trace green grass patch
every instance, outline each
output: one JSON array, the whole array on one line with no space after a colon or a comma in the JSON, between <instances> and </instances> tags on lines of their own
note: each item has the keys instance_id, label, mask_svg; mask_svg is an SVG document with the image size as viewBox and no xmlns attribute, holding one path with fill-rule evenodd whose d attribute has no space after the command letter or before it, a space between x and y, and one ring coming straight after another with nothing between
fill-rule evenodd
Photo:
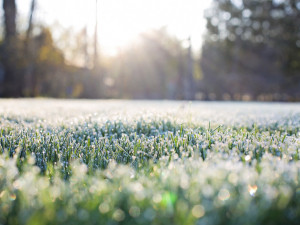
<instances>
[{"instance_id":1,"label":"green grass patch","mask_svg":"<svg viewBox=\"0 0 300 225\"><path fill-rule=\"evenodd\" d=\"M161 103L155 102L143 107L147 113L142 115L136 112L140 109L131 102L84 102L87 108L80 109L77 102L65 102L69 107L63 108L62 101L44 100L35 101L23 100L23 106L5 100L1 103L8 107L0 112L0 224L159 224L176 224L180 225L205 224L298 224L300 217L300 134L299 109L298 105L292 105L283 110L273 105L253 105L252 110L239 112L248 105L234 105L231 112L224 104L224 110L220 115L220 105L189 105L187 110L179 103L165 103L172 104L160 111ZM210 121L206 119L207 113L213 113ZM121 110L128 105L134 109L128 108L126 112ZM27 113L26 103L32 108ZM41 107L39 112L34 110L37 105ZM114 107L122 104L123 108ZM152 112L151 107L158 107Z\"/></svg>"}]
</instances>

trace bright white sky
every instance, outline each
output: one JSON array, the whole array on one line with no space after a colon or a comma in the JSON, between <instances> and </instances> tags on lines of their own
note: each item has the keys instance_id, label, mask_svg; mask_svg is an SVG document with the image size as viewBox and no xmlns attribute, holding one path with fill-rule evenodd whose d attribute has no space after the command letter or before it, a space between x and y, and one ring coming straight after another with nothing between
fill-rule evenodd
<instances>
[{"instance_id":1,"label":"bright white sky","mask_svg":"<svg viewBox=\"0 0 300 225\"><path fill-rule=\"evenodd\" d=\"M201 45L201 41L202 35L205 29L205 21L203 18L203 10L210 4L211 0L98 0L99 45L104 53L113 54L117 49L121 48L133 40L140 33L155 28L166 26L170 34L174 35L181 39L185 39L191 36L194 49L199 49ZM86 24L91 35L93 31L95 22L95 5L96 0L37 0L37 15L38 19L50 24L58 22L64 27L72 27L77 30L81 30ZM30 7L31 0L17 0L18 10L22 16L26 16Z\"/></svg>"}]
</instances>

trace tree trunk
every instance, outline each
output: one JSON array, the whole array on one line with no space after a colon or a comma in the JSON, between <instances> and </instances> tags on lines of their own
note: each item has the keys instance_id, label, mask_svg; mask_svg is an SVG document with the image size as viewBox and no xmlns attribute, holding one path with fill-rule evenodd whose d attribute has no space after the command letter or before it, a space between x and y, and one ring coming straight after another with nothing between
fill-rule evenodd
<instances>
[{"instance_id":1,"label":"tree trunk","mask_svg":"<svg viewBox=\"0 0 300 225\"><path fill-rule=\"evenodd\" d=\"M18 73L20 65L20 53L19 55L20 46L17 39L16 22L16 17L17 11L16 4L15 0L3 0L4 20L4 40L1 48L1 52L2 60L4 71L4 79L1 90L1 96L6 97L20 97L22 90L22 80Z\"/></svg>"},{"instance_id":2,"label":"tree trunk","mask_svg":"<svg viewBox=\"0 0 300 225\"><path fill-rule=\"evenodd\" d=\"M4 19L5 27L5 41L9 40L9 39L17 37L16 36L16 4L15 0L3 0Z\"/></svg>"},{"instance_id":3,"label":"tree trunk","mask_svg":"<svg viewBox=\"0 0 300 225\"><path fill-rule=\"evenodd\" d=\"M180 51L178 59L178 73L177 82L176 99L179 100L184 100L185 96L184 79L185 81L184 76L185 70L183 61L184 57L182 54L182 52Z\"/></svg>"},{"instance_id":4,"label":"tree trunk","mask_svg":"<svg viewBox=\"0 0 300 225\"><path fill-rule=\"evenodd\" d=\"M33 18L35 9L36 1L37 0L32 0L31 4L30 13L28 24L28 26L26 34L26 39L28 40L30 39L33 26Z\"/></svg>"},{"instance_id":5,"label":"tree trunk","mask_svg":"<svg viewBox=\"0 0 300 225\"><path fill-rule=\"evenodd\" d=\"M186 90L186 100L195 100L195 88L194 71L194 62L192 54L192 49L191 40L190 36L188 40L189 43L187 59L187 72L186 81L187 85Z\"/></svg>"},{"instance_id":6,"label":"tree trunk","mask_svg":"<svg viewBox=\"0 0 300 225\"><path fill-rule=\"evenodd\" d=\"M27 31L26 30L25 49L25 55L27 60L24 81L25 86L24 89L23 94L27 97L32 97L34 96L33 92L34 82L34 59L33 55L35 50L34 48L34 44L32 40L31 35L33 27L33 22L36 0L32 0L31 5Z\"/></svg>"}]
</instances>

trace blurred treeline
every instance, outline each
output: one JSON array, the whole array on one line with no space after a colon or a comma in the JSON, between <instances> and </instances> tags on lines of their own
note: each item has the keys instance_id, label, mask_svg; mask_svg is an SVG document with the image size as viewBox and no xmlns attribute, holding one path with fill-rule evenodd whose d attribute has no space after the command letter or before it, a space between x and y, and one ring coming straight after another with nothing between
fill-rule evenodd
<instances>
[{"instance_id":1,"label":"blurred treeline","mask_svg":"<svg viewBox=\"0 0 300 225\"><path fill-rule=\"evenodd\" d=\"M205 37L205 42L203 46L201 62L204 78L201 83L201 90L205 93L211 93L211 98L222 99L246 99L269 100L300 100L300 0L213 0L212 7L206 10L205 15L207 22L207 33Z\"/></svg>"},{"instance_id":2,"label":"blurred treeline","mask_svg":"<svg viewBox=\"0 0 300 225\"><path fill-rule=\"evenodd\" d=\"M55 28L36 23L34 17L36 0L32 0L31 8L26 29L21 30L16 22L17 6L14 0L3 0L3 30L0 42L0 97L34 97L38 96L72 98L180 99L223 100L268 100L293 101L300 100L300 0L213 0L210 8L206 10L205 15L207 22L207 32L204 38L203 46L200 54L193 53L189 39L181 41L170 35L164 28L147 32L140 36L136 42L122 49L114 56L98 55L98 50L93 38L89 37L85 29L74 35L62 35L63 40L54 40L53 35ZM62 43L74 43L71 49Z\"/></svg>"},{"instance_id":3,"label":"blurred treeline","mask_svg":"<svg viewBox=\"0 0 300 225\"><path fill-rule=\"evenodd\" d=\"M0 45L0 96L5 97L36 97L40 96L51 97L77 97L94 98L101 97L100 77L96 75L97 71L93 71L86 68L75 66L67 63L64 53L65 49L58 48L58 43L54 42L51 29L40 24L35 23L34 20L36 1L32 0L30 10L27 27L26 29L21 30L16 22L17 12L16 0L3 0L3 33ZM82 46L77 47L82 49Z\"/></svg>"}]
</instances>

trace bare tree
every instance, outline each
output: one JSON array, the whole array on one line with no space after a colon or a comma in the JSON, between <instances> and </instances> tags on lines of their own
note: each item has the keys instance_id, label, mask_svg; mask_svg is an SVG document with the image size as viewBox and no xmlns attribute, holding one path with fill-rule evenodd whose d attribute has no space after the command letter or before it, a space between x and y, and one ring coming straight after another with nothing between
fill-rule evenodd
<instances>
[{"instance_id":1,"label":"bare tree","mask_svg":"<svg viewBox=\"0 0 300 225\"><path fill-rule=\"evenodd\" d=\"M33 21L35 9L36 4L36 0L32 0L30 9L30 13L29 17L28 26L26 34L26 38L27 40L30 39L33 26Z\"/></svg>"},{"instance_id":2,"label":"bare tree","mask_svg":"<svg viewBox=\"0 0 300 225\"><path fill-rule=\"evenodd\" d=\"M31 96L32 98L33 92L33 77L34 65L33 58L32 56L35 49L31 39L31 37L33 26L34 15L36 4L36 0L32 0L30 8L30 13L29 17L28 26L26 33L25 46L25 54L28 61L25 73L25 82L24 95L27 96Z\"/></svg>"},{"instance_id":3,"label":"bare tree","mask_svg":"<svg viewBox=\"0 0 300 225\"><path fill-rule=\"evenodd\" d=\"M12 38L15 38L16 36L16 12L17 14L16 4L15 0L3 0L4 19L5 31L5 39L6 41Z\"/></svg>"},{"instance_id":4,"label":"bare tree","mask_svg":"<svg viewBox=\"0 0 300 225\"><path fill-rule=\"evenodd\" d=\"M186 84L186 94L185 99L188 100L195 100L195 90L194 69L194 62L192 54L192 48L191 39L189 36L188 40L189 48L188 46L187 64Z\"/></svg>"},{"instance_id":5,"label":"bare tree","mask_svg":"<svg viewBox=\"0 0 300 225\"><path fill-rule=\"evenodd\" d=\"M0 95L4 97L17 97L21 96L21 88L22 80L19 75L18 70L18 64L20 61L20 56L17 52L20 50L20 46L18 44L17 36L16 21L17 9L15 0L3 0L4 22L4 39L3 43L1 47L0 55L1 55L4 72L4 79L0 86Z\"/></svg>"}]
</instances>

